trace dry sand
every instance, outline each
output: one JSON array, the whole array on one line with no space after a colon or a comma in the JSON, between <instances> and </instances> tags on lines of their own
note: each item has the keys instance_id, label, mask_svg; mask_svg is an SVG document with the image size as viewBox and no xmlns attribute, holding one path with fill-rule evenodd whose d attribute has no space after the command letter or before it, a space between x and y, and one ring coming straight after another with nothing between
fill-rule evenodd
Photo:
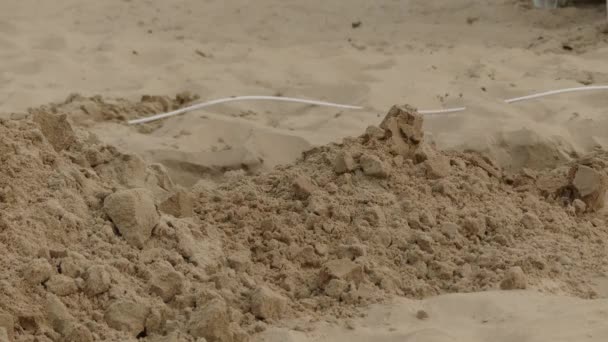
<instances>
[{"instance_id":1,"label":"dry sand","mask_svg":"<svg viewBox=\"0 0 608 342\"><path fill-rule=\"evenodd\" d=\"M465 113L429 118L426 125L441 148L482 149L507 167L542 166L569 158L570 152L606 145L605 92L565 95L506 107L500 99L557 88L607 83L605 13L601 5L594 5L550 11L530 10L529 0L459 1L326 1L211 1L145 2L112 0L95 3L64 0L50 3L29 0L4 2L0 8L0 43L5 47L0 54L0 108L3 112L21 111L25 108L63 100L71 92L137 99L143 94L173 94L187 90L206 99L236 95L261 94L317 98L366 106L364 111L345 111L279 103L248 103L224 105L168 121L153 137L167 149L185 152L212 152L213 142L194 143L181 132L200 138L226 129L223 117L240 117L247 121L236 129L252 132L255 146L261 140L268 142L251 152L245 132L224 138L226 143L266 159L266 167L293 160L304 143L321 144L359 133L369 124L375 124L386 109L396 103L406 103L426 109L465 105L471 109ZM120 146L137 145L141 138L111 124L93 130L112 133L107 139ZM268 136L264 127L275 128L281 131ZM278 159L274 147L288 148ZM159 146L138 147L154 152Z\"/></svg>"},{"instance_id":2,"label":"dry sand","mask_svg":"<svg viewBox=\"0 0 608 342\"><path fill-rule=\"evenodd\" d=\"M411 317L413 307L430 306L415 313L416 319L430 322L421 332L404 323L397 327L388 327L390 339L413 333L416 340L445 341L459 337L466 329L454 330L439 318L452 319L451 326L460 325L464 316L447 312L440 299L428 299L422 303L385 306L397 297L428 298L440 294L495 290L528 290L575 297L550 297L560 305L584 300L603 308L605 293L608 230L605 206L608 183L608 153L599 151L551 170L508 173L477 153L441 152L423 140L422 117L409 107L393 107L379 126L369 126L364 135L306 151L296 163L250 177L241 170L228 170L218 182L200 181L188 191L173 183L162 164L148 164L137 155L121 153L89 132L70 124L70 119L52 106L32 110L30 115L0 120L0 237L3 277L0 289L0 334L17 341L125 341L129 340L242 342L252 340L314 338L319 335L343 334L343 327L370 335L387 336L377 325L377 316ZM512 327L526 318L508 316L498 303L510 301L497 292L479 295L495 307L481 307L496 326L496 336L512 337ZM544 297L520 301L539 316L547 315L555 309L542 305ZM473 295L459 299L474 318L480 305ZM601 328L590 325L577 331L601 336ZM584 314L599 321L606 312L600 309ZM121 102L126 109L150 106Z\"/></svg>"},{"instance_id":3,"label":"dry sand","mask_svg":"<svg viewBox=\"0 0 608 342\"><path fill-rule=\"evenodd\" d=\"M321 1L129 1L25 0L0 3L0 116L18 119L2 121L0 141L0 240L3 250L0 301L0 342L4 331L16 341L105 340L172 340L240 341L255 333L254 340L335 341L488 341L604 340L608 292L604 198L607 157L601 152L590 158L576 158L598 147L607 148L606 92L567 95L507 106L500 99L558 88L608 83L605 9L595 4L552 11L531 10L527 1ZM425 118L426 145L396 152L384 130L373 129L359 138L315 149L296 164L270 171L273 166L295 162L302 151L363 133L369 125L378 125L393 103L408 103L423 109L468 106L468 112ZM123 120L177 108L196 99L183 90L204 99L251 94L303 97L365 106L364 111L344 111L300 105L263 102L224 105L141 127L127 127ZM567 173L577 169L592 180L590 189ZM505 288L528 288L521 292L500 291L432 296L452 292L495 290ZM441 149L482 152L486 155L435 152L432 141ZM179 95L142 98L142 94Z\"/></svg>"},{"instance_id":4,"label":"dry sand","mask_svg":"<svg viewBox=\"0 0 608 342\"><path fill-rule=\"evenodd\" d=\"M270 329L259 336L259 341L270 342L291 341L295 342L316 341L344 341L361 342L368 341L391 342L474 342L495 341L508 342L527 341L534 342L557 341L605 341L607 334L605 325L607 300L586 301L568 297L548 296L527 292L513 292L507 293L485 292L481 293L444 295L421 301L415 301L401 298L388 305L375 305L370 307L366 317L354 319L343 325L319 324L313 332L306 333L282 328Z\"/></svg>"}]
</instances>

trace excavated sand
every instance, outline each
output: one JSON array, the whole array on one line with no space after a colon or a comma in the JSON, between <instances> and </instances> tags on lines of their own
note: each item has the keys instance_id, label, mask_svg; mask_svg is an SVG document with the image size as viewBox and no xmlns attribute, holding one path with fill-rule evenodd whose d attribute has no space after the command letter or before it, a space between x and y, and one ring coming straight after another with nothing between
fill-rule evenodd
<instances>
[{"instance_id":1,"label":"excavated sand","mask_svg":"<svg viewBox=\"0 0 608 342\"><path fill-rule=\"evenodd\" d=\"M0 121L0 237L2 277L0 284L0 333L15 341L205 341L212 342L243 341L271 326L282 326L290 318L306 319L296 330L305 330L319 320L356 317L365 305L387 301L395 295L418 298L454 292L529 289L588 298L598 297L593 280L606 271L608 233L604 208L608 155L600 151L553 170L505 173L489 159L473 153L443 153L423 141L422 117L407 106L394 106L378 127L369 127L362 136L307 151L295 164L277 167L269 173L249 175L242 171L226 171L218 184L201 181L189 190L174 184L163 165L146 163L138 156L124 153L99 141L94 135L71 124L68 117L47 107L33 110L31 115Z\"/></svg>"}]
</instances>

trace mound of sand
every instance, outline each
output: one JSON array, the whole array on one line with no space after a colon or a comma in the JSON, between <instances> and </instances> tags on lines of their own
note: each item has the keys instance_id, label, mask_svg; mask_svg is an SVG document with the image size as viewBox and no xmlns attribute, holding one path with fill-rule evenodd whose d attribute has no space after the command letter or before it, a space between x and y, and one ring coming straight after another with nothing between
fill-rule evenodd
<instances>
[{"instance_id":1,"label":"mound of sand","mask_svg":"<svg viewBox=\"0 0 608 342\"><path fill-rule=\"evenodd\" d=\"M507 105L500 100L546 90L608 83L606 56L608 41L604 2L552 11L530 9L531 0L294 1L264 0L145 2L110 0L93 2L20 0L0 2L0 98L0 117L52 101L56 102L0 122L0 341L244 341L249 338L270 341L488 341L606 340L606 300L608 296L605 193L608 156L597 148L608 149L606 109L608 98L602 92L578 93ZM280 94L362 105L369 110L346 112L326 108L261 102L233 104L136 127L125 126L124 120L178 108L197 98L192 95L138 97L143 93L167 94L186 89L209 99L233 95ZM343 139L380 122L388 106L398 100L427 109L467 106L467 112L426 117L424 124L410 108L396 107L380 127L368 128L361 137ZM74 90L108 97L74 95L60 100Z\"/></svg>"},{"instance_id":2,"label":"mound of sand","mask_svg":"<svg viewBox=\"0 0 608 342\"><path fill-rule=\"evenodd\" d=\"M367 304L384 301L395 295L420 298L443 293L528 288L589 298L598 296L594 281L605 269L607 234L603 207L606 188L606 155L599 152L553 171L507 174L475 153L444 153L423 142L422 118L409 107L393 107L379 127L369 127L364 135L307 151L296 164L276 168L267 174L249 176L240 171L225 171L223 183L198 182L190 191L175 185L162 164L146 164L142 159L102 143L94 135L71 125L65 115L39 109L26 118L0 121L0 241L3 251L0 299L0 330L16 341L80 341L107 340L192 341L203 338L210 342L243 341L268 327L285 324L281 319L308 317L299 329L307 329L325 317L353 317Z\"/></svg>"}]
</instances>

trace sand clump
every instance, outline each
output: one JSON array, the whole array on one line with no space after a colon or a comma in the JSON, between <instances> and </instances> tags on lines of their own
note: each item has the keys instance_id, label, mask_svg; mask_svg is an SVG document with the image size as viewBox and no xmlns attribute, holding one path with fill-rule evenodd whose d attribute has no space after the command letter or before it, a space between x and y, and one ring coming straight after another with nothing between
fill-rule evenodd
<instances>
[{"instance_id":1,"label":"sand clump","mask_svg":"<svg viewBox=\"0 0 608 342\"><path fill-rule=\"evenodd\" d=\"M230 328L230 318L228 308L223 300L212 300L201 308L194 312L189 324L188 331L191 335L197 338L202 338L208 341L217 342L229 342L234 340L234 334Z\"/></svg>"},{"instance_id":2,"label":"sand clump","mask_svg":"<svg viewBox=\"0 0 608 342\"><path fill-rule=\"evenodd\" d=\"M515 290L519 289L521 290L527 288L527 280L525 275L521 267L516 266L509 269L506 273L504 278L500 284L500 288L504 290Z\"/></svg>"},{"instance_id":3,"label":"sand clump","mask_svg":"<svg viewBox=\"0 0 608 342\"><path fill-rule=\"evenodd\" d=\"M130 189L115 192L104 199L104 209L114 224L121 235L132 245L141 248L145 242L149 239L152 233L152 229L158 224L159 218L158 212L152 196L146 189Z\"/></svg>"},{"instance_id":4,"label":"sand clump","mask_svg":"<svg viewBox=\"0 0 608 342\"><path fill-rule=\"evenodd\" d=\"M82 126L88 126L96 122L107 121L122 122L126 120L140 116L146 116L178 109L200 98L188 92L183 92L172 97L166 96L144 95L136 102L121 98L110 99L99 96L86 97L79 94L71 94L64 101L30 109L29 113L34 114L34 120L43 124L44 130L52 133L48 139L55 146L62 147L69 141L69 136L63 137L62 132L70 132L71 128L66 121L65 114L69 113L70 119ZM141 127L147 131L159 126L153 124ZM59 114L49 117L48 113Z\"/></svg>"},{"instance_id":5,"label":"sand clump","mask_svg":"<svg viewBox=\"0 0 608 342\"><path fill-rule=\"evenodd\" d=\"M581 203L577 206L580 211L584 211L588 208L591 210L598 210L604 207L605 203L605 196L608 189L608 178L605 173L600 172L606 166L604 164L594 167L582 164L580 164L573 167L570 172L569 182L572 188L577 192L581 199L576 199L580 202L584 202L584 207Z\"/></svg>"},{"instance_id":6,"label":"sand clump","mask_svg":"<svg viewBox=\"0 0 608 342\"><path fill-rule=\"evenodd\" d=\"M96 296L108 291L111 286L111 276L109 272L105 266L99 265L95 265L88 268L84 277L84 291L87 295L92 296Z\"/></svg>"},{"instance_id":7,"label":"sand clump","mask_svg":"<svg viewBox=\"0 0 608 342\"><path fill-rule=\"evenodd\" d=\"M263 286L256 289L251 295L251 313L258 318L265 320L276 320L281 318L284 314L287 304L287 299L267 287Z\"/></svg>"},{"instance_id":8,"label":"sand clump","mask_svg":"<svg viewBox=\"0 0 608 342\"><path fill-rule=\"evenodd\" d=\"M171 215L175 217L189 217L193 216L193 199L191 193L187 191L183 190L177 190L175 193L165 199L159 206L159 210L166 214Z\"/></svg>"},{"instance_id":9,"label":"sand clump","mask_svg":"<svg viewBox=\"0 0 608 342\"><path fill-rule=\"evenodd\" d=\"M364 135L307 151L296 164L279 167L266 174L248 176L235 171L227 172L220 184L199 183L190 190L175 186L161 164L149 165L139 157L116 150L52 111L37 110L33 117L0 121L0 243L5 253L0 262L4 271L0 287L0 333L15 341L39 341L147 340L240 342L285 318L306 317L314 321L328 316L354 317L360 307L398 295L419 298L444 293L499 289L535 288L589 298L596 296L589 279L605 269L607 233L599 199L605 197L606 155L600 152L555 170L505 174L488 159L475 154L444 153L423 141L421 117L408 106L394 106L382 126L369 128ZM70 139L57 139L56 122L69 125ZM582 182L582 166L595 170ZM547 279L556 286L543 288ZM573 167L581 174L570 177Z\"/></svg>"}]
</instances>

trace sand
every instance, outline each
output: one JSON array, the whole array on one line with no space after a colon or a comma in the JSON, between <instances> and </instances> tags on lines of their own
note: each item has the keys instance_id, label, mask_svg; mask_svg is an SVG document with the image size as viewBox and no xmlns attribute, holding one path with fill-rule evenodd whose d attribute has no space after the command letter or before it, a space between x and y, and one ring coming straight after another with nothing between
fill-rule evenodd
<instances>
[{"instance_id":1,"label":"sand","mask_svg":"<svg viewBox=\"0 0 608 342\"><path fill-rule=\"evenodd\" d=\"M292 341L346 341L361 342L370 340L382 342L403 341L443 342L496 340L508 342L523 341L604 341L606 337L606 329L604 325L607 304L605 300L590 302L568 297L548 296L525 292L514 292L506 293L484 292L484 293L444 295L421 301L398 299L388 305L375 305L370 308L365 318L354 319L341 326L321 324L312 332L307 333L279 328L272 329L259 336L259 340L267 342ZM421 319L417 317L427 317L419 312L426 312L429 317Z\"/></svg>"},{"instance_id":2,"label":"sand","mask_svg":"<svg viewBox=\"0 0 608 342\"><path fill-rule=\"evenodd\" d=\"M342 326L356 330L369 324L357 317L374 317L376 310L404 311L386 304L401 298L421 299L449 293L528 290L595 301L606 296L606 197L608 189L608 153L599 151L551 170L510 173L476 152L441 152L424 140L423 117L409 106L393 106L378 126L370 126L363 135L307 150L295 163L250 176L242 170L226 170L218 180L202 179L188 190L174 183L163 164L150 164L135 154L124 153L71 122L67 115L53 112L54 106L44 106L21 118L0 120L0 207L3 280L0 290L0 331L16 341L164 340L234 342L258 340L299 331L311 338L327 329L339 334ZM418 333L435 340L459 334L438 321L438 327ZM416 319L431 321L434 308L416 312ZM512 319L498 325L508 333ZM485 295L506 302L498 292ZM540 300L522 301L530 306L540 305ZM126 109L142 105L122 102ZM462 316L445 314L458 323ZM474 309L474 298L464 300ZM502 314L497 306L490 315Z\"/></svg>"},{"instance_id":3,"label":"sand","mask_svg":"<svg viewBox=\"0 0 608 342\"><path fill-rule=\"evenodd\" d=\"M606 52L605 13L602 6L594 5L550 11L531 10L528 1L492 1L481 5L476 1L383 1L371 3L363 0L344 2L309 1L302 3L267 0L263 2L235 1L209 1L151 2L145 5L130 1L111 0L93 4L64 0L50 4L27 1L2 3L0 42L7 47L0 56L0 109L6 113L61 100L71 93L138 99L142 94L167 95L187 90L205 99L250 94L298 96L366 106L365 111L345 111L275 103L249 103L225 105L169 121L156 136L171 150L210 151L209 142L195 146L179 132L201 137L225 129L222 116L246 118L244 129L250 129L267 141L281 141L281 144L263 144L255 155L268 157L267 166L294 160L297 153L273 160L269 156L277 154L273 146L288 146L290 150L303 150L302 139L312 145L335 141L337 137L359 134L368 124L375 124L389 106L403 102L425 109L467 105L467 113L430 118L426 124L440 147L484 150L505 166L515 168L530 164L542 167L568 159L572 151L581 152L597 145L605 146L606 119L601 108L607 106L605 92L567 95L508 106L499 100L550 89L608 82L608 71L603 60ZM139 137L108 136L115 145L137 144ZM247 147L249 140L228 139L227 143L236 148ZM283 134L266 138L264 127L279 128ZM121 127L104 127L99 131L120 132ZM208 120L200 120L202 114L220 114Z\"/></svg>"},{"instance_id":4,"label":"sand","mask_svg":"<svg viewBox=\"0 0 608 342\"><path fill-rule=\"evenodd\" d=\"M604 7L594 3L553 11L530 10L528 1L346 1L157 1L26 1L0 3L0 96L0 117L14 119L3 121L0 226L3 246L0 333L15 341L102 340L161 340L188 341L203 337L210 341L271 340L348 340L365 339L449 341L454 340L605 340L606 280L604 180L581 184L571 172L587 167L605 175L606 156L581 157L597 148L606 148L605 92L572 94L512 105L501 104L501 99L557 88L608 83L608 68L604 62L608 46ZM261 102L224 105L145 126L127 127L124 120L177 108L193 101L251 94L303 97L364 106L364 111L350 111L281 103ZM379 125L392 104L409 104L422 109L468 106L464 113L424 118L425 147L398 147L377 127L360 136L371 125ZM300 160L301 152L320 146ZM525 291L496 291L504 286ZM491 291L464 295L448 292ZM282 223L263 221L268 215Z\"/></svg>"}]
</instances>

